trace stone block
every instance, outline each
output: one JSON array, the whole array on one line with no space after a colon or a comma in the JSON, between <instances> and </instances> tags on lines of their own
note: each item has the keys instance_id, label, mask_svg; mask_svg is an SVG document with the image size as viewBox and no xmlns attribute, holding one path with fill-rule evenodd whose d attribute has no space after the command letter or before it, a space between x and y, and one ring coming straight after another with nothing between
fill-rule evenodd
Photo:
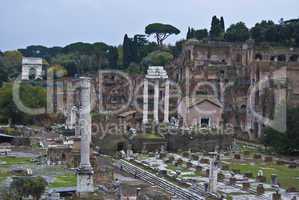
<instances>
[{"instance_id":1,"label":"stone block","mask_svg":"<svg viewBox=\"0 0 299 200\"><path fill-rule=\"evenodd\" d=\"M281 195L281 193L280 195L277 191L276 193L273 193L272 196L272 200L282 200Z\"/></svg>"},{"instance_id":2,"label":"stone block","mask_svg":"<svg viewBox=\"0 0 299 200\"><path fill-rule=\"evenodd\" d=\"M293 169L294 169L298 166L297 165L296 163L292 163L288 165L288 168Z\"/></svg>"},{"instance_id":3,"label":"stone block","mask_svg":"<svg viewBox=\"0 0 299 200\"><path fill-rule=\"evenodd\" d=\"M248 178L253 178L253 173L249 172L248 172L243 175Z\"/></svg>"},{"instance_id":4,"label":"stone block","mask_svg":"<svg viewBox=\"0 0 299 200\"><path fill-rule=\"evenodd\" d=\"M265 191L263 184L259 184L257 187L256 191L257 193L257 195L262 195L266 192Z\"/></svg>"},{"instance_id":5,"label":"stone block","mask_svg":"<svg viewBox=\"0 0 299 200\"><path fill-rule=\"evenodd\" d=\"M246 191L250 189L250 182L243 182L242 185L242 190L246 190Z\"/></svg>"},{"instance_id":6,"label":"stone block","mask_svg":"<svg viewBox=\"0 0 299 200\"><path fill-rule=\"evenodd\" d=\"M289 187L287 190L288 193L292 193L297 192L297 189L294 187Z\"/></svg>"},{"instance_id":7,"label":"stone block","mask_svg":"<svg viewBox=\"0 0 299 200\"><path fill-rule=\"evenodd\" d=\"M229 179L229 184L231 185L235 185L236 183L236 178L232 177Z\"/></svg>"},{"instance_id":8,"label":"stone block","mask_svg":"<svg viewBox=\"0 0 299 200\"><path fill-rule=\"evenodd\" d=\"M266 179L267 180L265 176L257 176L256 179L257 182L266 183Z\"/></svg>"},{"instance_id":9,"label":"stone block","mask_svg":"<svg viewBox=\"0 0 299 200\"><path fill-rule=\"evenodd\" d=\"M210 160L208 159L202 158L200 161L200 163L205 164L209 164L210 162Z\"/></svg>"},{"instance_id":10,"label":"stone block","mask_svg":"<svg viewBox=\"0 0 299 200\"><path fill-rule=\"evenodd\" d=\"M187 162L186 164L187 168L190 168L194 165L190 162Z\"/></svg>"},{"instance_id":11,"label":"stone block","mask_svg":"<svg viewBox=\"0 0 299 200\"><path fill-rule=\"evenodd\" d=\"M239 154L235 154L234 157L234 159L239 160L241 159L241 155Z\"/></svg>"},{"instance_id":12,"label":"stone block","mask_svg":"<svg viewBox=\"0 0 299 200\"><path fill-rule=\"evenodd\" d=\"M273 162L273 157L269 156L266 156L264 159L265 162Z\"/></svg>"},{"instance_id":13,"label":"stone block","mask_svg":"<svg viewBox=\"0 0 299 200\"><path fill-rule=\"evenodd\" d=\"M285 161L281 160L277 160L276 163L278 165L283 165L287 164Z\"/></svg>"},{"instance_id":14,"label":"stone block","mask_svg":"<svg viewBox=\"0 0 299 200\"><path fill-rule=\"evenodd\" d=\"M205 176L208 177L209 177L210 171L208 168L205 172Z\"/></svg>"}]
</instances>

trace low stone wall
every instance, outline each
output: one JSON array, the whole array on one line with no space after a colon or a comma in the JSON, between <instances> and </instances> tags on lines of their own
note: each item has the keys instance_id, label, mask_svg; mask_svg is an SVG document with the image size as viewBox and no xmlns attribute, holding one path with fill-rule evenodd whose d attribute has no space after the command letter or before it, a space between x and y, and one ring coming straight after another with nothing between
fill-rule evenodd
<instances>
[{"instance_id":1,"label":"low stone wall","mask_svg":"<svg viewBox=\"0 0 299 200\"><path fill-rule=\"evenodd\" d=\"M201 135L191 136L173 135L169 135L165 138L167 138L168 144L168 150L173 152L179 150L179 149L185 151L191 149L194 151L214 151L216 146L220 148L221 149L226 149L230 147L232 145L233 141L233 136L231 135Z\"/></svg>"}]
</instances>

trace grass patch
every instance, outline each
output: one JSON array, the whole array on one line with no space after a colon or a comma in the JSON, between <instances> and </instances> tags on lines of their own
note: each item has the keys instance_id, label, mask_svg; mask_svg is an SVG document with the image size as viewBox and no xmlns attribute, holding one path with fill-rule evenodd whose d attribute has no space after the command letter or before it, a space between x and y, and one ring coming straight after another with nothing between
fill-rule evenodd
<instances>
[{"instance_id":1,"label":"grass patch","mask_svg":"<svg viewBox=\"0 0 299 200\"><path fill-rule=\"evenodd\" d=\"M6 179L6 178L10 176L10 173L8 171L4 170L0 170L0 183Z\"/></svg>"},{"instance_id":2,"label":"grass patch","mask_svg":"<svg viewBox=\"0 0 299 200\"><path fill-rule=\"evenodd\" d=\"M28 164L32 162L32 158L26 157L0 157L0 166L7 166L11 165L24 164ZM1 162L5 162L5 164L1 164Z\"/></svg>"},{"instance_id":3,"label":"grass patch","mask_svg":"<svg viewBox=\"0 0 299 200\"><path fill-rule=\"evenodd\" d=\"M252 173L255 178L259 170L262 170L267 178L267 182L271 184L271 176L272 174L276 174L278 178L278 182L280 183L282 187L286 189L290 187L295 187L299 190L299 170L298 168L294 169L291 169L284 165L279 165L268 163L257 163L251 164L245 163L245 164L237 162L232 162L230 165L230 169L240 169L241 173L245 173L247 172Z\"/></svg>"},{"instance_id":4,"label":"grass patch","mask_svg":"<svg viewBox=\"0 0 299 200\"><path fill-rule=\"evenodd\" d=\"M145 133L147 134L142 134L137 136L137 138L144 139L152 140L153 139L162 139L164 138L159 135L154 133Z\"/></svg>"},{"instance_id":5,"label":"grass patch","mask_svg":"<svg viewBox=\"0 0 299 200\"><path fill-rule=\"evenodd\" d=\"M49 184L49 187L52 188L70 187L76 186L77 182L77 178L75 174L70 174L68 175L55 177L54 182Z\"/></svg>"}]
</instances>

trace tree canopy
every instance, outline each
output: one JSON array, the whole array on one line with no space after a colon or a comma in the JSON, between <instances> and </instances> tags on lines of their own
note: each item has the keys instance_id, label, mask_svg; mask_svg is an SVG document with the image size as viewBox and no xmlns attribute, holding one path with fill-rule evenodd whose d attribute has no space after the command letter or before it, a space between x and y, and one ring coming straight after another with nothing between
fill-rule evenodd
<instances>
[{"instance_id":1,"label":"tree canopy","mask_svg":"<svg viewBox=\"0 0 299 200\"><path fill-rule=\"evenodd\" d=\"M287 111L287 129L286 133L282 133L275 130L270 127L266 128L265 132L264 143L266 145L274 149L276 152L289 155L299 155L299 126L298 122L299 116L299 108L289 108Z\"/></svg>"},{"instance_id":2,"label":"tree canopy","mask_svg":"<svg viewBox=\"0 0 299 200\"><path fill-rule=\"evenodd\" d=\"M233 24L228 28L225 34L225 40L231 42L243 42L249 39L250 35L250 31L249 30L243 22L238 22L240 23Z\"/></svg>"},{"instance_id":3,"label":"tree canopy","mask_svg":"<svg viewBox=\"0 0 299 200\"><path fill-rule=\"evenodd\" d=\"M168 24L156 23L152 23L154 24L148 24L150 25L146 26L145 31L146 34L150 35L154 34L157 40L157 44L160 46L164 45L163 44L163 41L169 37L170 35L175 34L177 34L176 35L180 33L180 30L173 26Z\"/></svg>"},{"instance_id":4,"label":"tree canopy","mask_svg":"<svg viewBox=\"0 0 299 200\"><path fill-rule=\"evenodd\" d=\"M44 178L40 177L15 177L10 185L9 192L9 198L18 199L22 199L30 196L31 195L32 196L34 200L39 200L45 191L47 184L46 180ZM8 197L3 197L4 199Z\"/></svg>"},{"instance_id":5,"label":"tree canopy","mask_svg":"<svg viewBox=\"0 0 299 200\"><path fill-rule=\"evenodd\" d=\"M147 66L152 65L163 66L167 64L174 58L172 54L171 53L166 51L162 51L158 50L151 53L143 59L142 63Z\"/></svg>"},{"instance_id":6,"label":"tree canopy","mask_svg":"<svg viewBox=\"0 0 299 200\"><path fill-rule=\"evenodd\" d=\"M224 20L222 16L221 19L218 19L217 16L213 16L211 24L210 34L210 38L213 40L222 40L224 35L225 29Z\"/></svg>"},{"instance_id":7,"label":"tree canopy","mask_svg":"<svg viewBox=\"0 0 299 200\"><path fill-rule=\"evenodd\" d=\"M200 40L204 39L208 37L208 30L206 29L202 29L196 30L192 28L189 27L188 30L187 35L187 39L195 39Z\"/></svg>"},{"instance_id":8,"label":"tree canopy","mask_svg":"<svg viewBox=\"0 0 299 200\"><path fill-rule=\"evenodd\" d=\"M34 116L21 112L17 107L13 99L13 85L10 83L8 83L3 85L0 89L0 122L6 123L11 120L12 123L17 124L31 124L36 121L40 120L40 116ZM36 86L31 86L30 84L22 83L20 86L20 98L25 106L32 108L45 108L46 104L46 91L44 88Z\"/></svg>"}]
</instances>

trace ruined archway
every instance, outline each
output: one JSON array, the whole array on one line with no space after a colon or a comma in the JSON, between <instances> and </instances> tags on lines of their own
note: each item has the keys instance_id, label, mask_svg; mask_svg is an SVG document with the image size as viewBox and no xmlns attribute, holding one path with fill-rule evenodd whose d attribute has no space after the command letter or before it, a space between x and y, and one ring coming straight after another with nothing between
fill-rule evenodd
<instances>
[{"instance_id":1,"label":"ruined archway","mask_svg":"<svg viewBox=\"0 0 299 200\"><path fill-rule=\"evenodd\" d=\"M256 60L260 61L264 59L263 58L262 54L258 53L255 55L255 60Z\"/></svg>"},{"instance_id":2,"label":"ruined archway","mask_svg":"<svg viewBox=\"0 0 299 200\"><path fill-rule=\"evenodd\" d=\"M290 58L290 62L298 62L298 58L299 56L297 55L291 55Z\"/></svg>"},{"instance_id":3,"label":"ruined archway","mask_svg":"<svg viewBox=\"0 0 299 200\"><path fill-rule=\"evenodd\" d=\"M35 68L30 68L29 71L29 80L33 80L36 79L37 75L37 72Z\"/></svg>"},{"instance_id":4,"label":"ruined archway","mask_svg":"<svg viewBox=\"0 0 299 200\"><path fill-rule=\"evenodd\" d=\"M286 62L286 55L278 55L277 60L280 62Z\"/></svg>"}]
</instances>

